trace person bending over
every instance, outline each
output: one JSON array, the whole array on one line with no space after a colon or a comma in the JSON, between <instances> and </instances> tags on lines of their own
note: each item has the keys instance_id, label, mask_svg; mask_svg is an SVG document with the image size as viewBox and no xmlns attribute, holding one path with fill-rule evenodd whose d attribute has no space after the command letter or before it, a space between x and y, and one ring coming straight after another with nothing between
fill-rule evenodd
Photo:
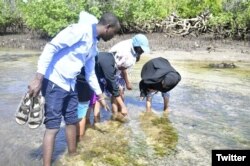
<instances>
[{"instance_id":1,"label":"person bending over","mask_svg":"<svg viewBox=\"0 0 250 166\"><path fill-rule=\"evenodd\" d=\"M171 65L167 59L160 57L159 58L155 58L150 60L146 63L143 66L141 72L141 79L142 79L139 84L140 94L140 96L143 100L146 96L146 110L147 112L151 112L152 99L153 95L157 93L157 92L161 92L164 102L164 112L168 112L169 97L169 93L168 92L174 88L180 81L181 80L181 76Z\"/></svg>"},{"instance_id":2,"label":"person bending over","mask_svg":"<svg viewBox=\"0 0 250 166\"><path fill-rule=\"evenodd\" d=\"M132 84L130 83L127 71L137 62L139 61L142 54L145 53L149 53L150 51L149 44L148 40L146 36L142 34L137 34L130 39L124 40L114 45L109 51L110 52L114 54L115 61L116 65L116 73L115 78L120 90L120 94L123 100L124 100L124 98L125 86L128 90L132 90ZM112 108L113 114L117 114L120 110L120 109L113 97L112 100Z\"/></svg>"}]
</instances>

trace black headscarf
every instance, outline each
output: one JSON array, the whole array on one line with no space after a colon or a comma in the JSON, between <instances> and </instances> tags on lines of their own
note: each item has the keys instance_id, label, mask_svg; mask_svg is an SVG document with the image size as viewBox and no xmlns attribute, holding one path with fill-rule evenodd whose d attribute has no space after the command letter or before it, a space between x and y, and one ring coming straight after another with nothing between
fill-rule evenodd
<instances>
[{"instance_id":1,"label":"black headscarf","mask_svg":"<svg viewBox=\"0 0 250 166\"><path fill-rule=\"evenodd\" d=\"M148 89L153 89L157 91L163 92L167 92L174 88L179 82L181 78L180 74L171 66L167 59L165 59L161 57L157 58L155 58L149 61L145 64L144 65L141 72L141 77L142 79L140 83L139 82L139 87L141 92L141 96L144 97L148 94Z\"/></svg>"}]
</instances>

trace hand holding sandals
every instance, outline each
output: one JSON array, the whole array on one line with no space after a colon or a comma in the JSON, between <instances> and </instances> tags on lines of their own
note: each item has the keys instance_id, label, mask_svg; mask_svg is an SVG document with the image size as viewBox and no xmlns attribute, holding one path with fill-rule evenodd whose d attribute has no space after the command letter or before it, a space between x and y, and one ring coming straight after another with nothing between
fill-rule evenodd
<instances>
[{"instance_id":1,"label":"hand holding sandals","mask_svg":"<svg viewBox=\"0 0 250 166\"><path fill-rule=\"evenodd\" d=\"M25 94L21 100L21 101L18 107L15 115L16 119L16 122L21 125L24 125L27 121L28 123L29 128L33 129L37 128L41 125L43 121L44 111L44 107L45 101L43 97L44 96L39 95L42 86L43 76L43 75L39 73L37 73L35 77L32 81L28 87L28 93Z\"/></svg>"},{"instance_id":2,"label":"hand holding sandals","mask_svg":"<svg viewBox=\"0 0 250 166\"><path fill-rule=\"evenodd\" d=\"M33 79L28 87L29 90L28 91L30 97L34 97L38 96L38 95L40 91L42 86L42 82L44 77L42 74L38 73L36 73L36 75L34 79Z\"/></svg>"}]
</instances>

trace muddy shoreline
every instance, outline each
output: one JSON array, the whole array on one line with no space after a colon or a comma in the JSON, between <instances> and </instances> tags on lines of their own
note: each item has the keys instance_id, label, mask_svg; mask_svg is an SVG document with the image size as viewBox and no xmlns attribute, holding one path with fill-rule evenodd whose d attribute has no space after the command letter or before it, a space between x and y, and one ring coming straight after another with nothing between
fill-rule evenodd
<instances>
[{"instance_id":1,"label":"muddy shoreline","mask_svg":"<svg viewBox=\"0 0 250 166\"><path fill-rule=\"evenodd\" d=\"M169 59L180 60L195 60L228 61L250 61L250 41L240 41L228 39L224 39L216 40L211 36L205 35L198 37L194 37L190 36L186 37L169 37L162 33L153 33L149 34L146 34L150 42L151 52L149 56L155 57L159 56L163 56ZM0 36L0 48L11 48L27 50L42 51L45 45L50 39L42 39L38 36L33 34L15 34L11 35L6 35ZM110 41L106 43L102 41L99 42L99 51L106 51L119 41L131 38L135 34L126 34L124 35L119 35Z\"/></svg>"}]
</instances>

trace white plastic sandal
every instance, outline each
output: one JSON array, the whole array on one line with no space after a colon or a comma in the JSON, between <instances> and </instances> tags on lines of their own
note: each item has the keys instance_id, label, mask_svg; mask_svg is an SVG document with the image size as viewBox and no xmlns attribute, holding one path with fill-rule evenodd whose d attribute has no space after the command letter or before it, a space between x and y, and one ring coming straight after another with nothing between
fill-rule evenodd
<instances>
[{"instance_id":1,"label":"white plastic sandal","mask_svg":"<svg viewBox=\"0 0 250 166\"><path fill-rule=\"evenodd\" d=\"M17 110L15 114L15 119L18 124L23 125L28 121L28 118L32 103L32 98L29 98L29 94L27 92L22 98L17 108Z\"/></svg>"},{"instance_id":2,"label":"white plastic sandal","mask_svg":"<svg viewBox=\"0 0 250 166\"><path fill-rule=\"evenodd\" d=\"M29 128L34 129L38 128L42 123L43 122L44 114L44 110L45 100L43 96L39 95L40 96L34 97L33 102L33 104L31 108L28 120L28 124Z\"/></svg>"}]
</instances>

